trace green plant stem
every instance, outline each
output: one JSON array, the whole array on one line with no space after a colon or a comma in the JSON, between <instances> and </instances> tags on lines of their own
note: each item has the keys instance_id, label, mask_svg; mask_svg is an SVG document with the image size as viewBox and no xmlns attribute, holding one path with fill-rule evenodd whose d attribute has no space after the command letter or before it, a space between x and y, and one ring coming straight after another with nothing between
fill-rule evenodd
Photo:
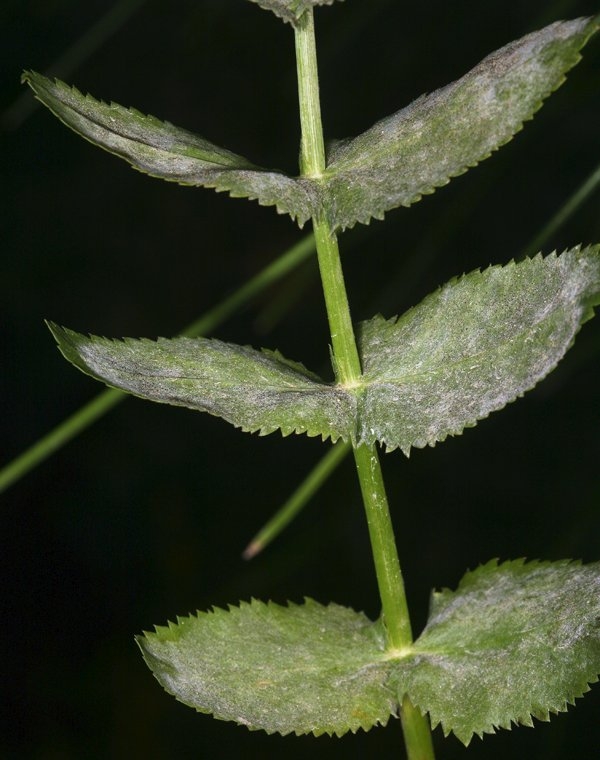
<instances>
[{"instance_id":1,"label":"green plant stem","mask_svg":"<svg viewBox=\"0 0 600 760\"><path fill-rule=\"evenodd\" d=\"M79 409L0 470L0 494L8 488L118 404L131 395L115 389L107 389ZM315 245L314 236L310 233L229 296L183 330L181 334L190 337L194 337L211 332L227 318L262 290L288 273L309 257L314 251Z\"/></svg>"},{"instance_id":2,"label":"green plant stem","mask_svg":"<svg viewBox=\"0 0 600 760\"><path fill-rule=\"evenodd\" d=\"M352 385L360 377L361 369L352 326L336 236L330 229L326 219L314 219L313 224L320 272L325 299L335 363L336 379L346 385ZM296 50L301 130L300 168L302 176L320 177L325 169L325 151L320 109L318 75L313 13L311 9L302 16L296 29Z\"/></svg>"},{"instance_id":3,"label":"green plant stem","mask_svg":"<svg viewBox=\"0 0 600 760\"><path fill-rule=\"evenodd\" d=\"M399 649L410 645L412 640L403 583L379 460L374 446L363 445L355 448L355 457L370 533L384 616L388 632L390 648ZM313 219L317 253L332 341L336 375L339 384L352 387L360 383L361 367L353 329L336 236L325 218ZM319 149L312 146L313 138L321 146L323 142L318 95L318 81L313 14L311 9L302 16L296 28L296 47L298 62L299 97L302 131L302 172L321 173L324 168L324 158ZM314 81L308 83L304 80L308 77Z\"/></svg>"},{"instance_id":4,"label":"green plant stem","mask_svg":"<svg viewBox=\"0 0 600 760\"><path fill-rule=\"evenodd\" d=\"M364 444L353 449L365 509L379 590L382 604L382 612L388 639L388 650L403 650L411 646L413 639L404 586L381 468L376 446Z\"/></svg>"},{"instance_id":5,"label":"green plant stem","mask_svg":"<svg viewBox=\"0 0 600 760\"><path fill-rule=\"evenodd\" d=\"M301 136L300 168L302 176L320 177L325 169L326 163L320 104L318 70L314 25L314 17L312 9L304 13L298 23L295 34L298 88L300 112Z\"/></svg>"},{"instance_id":6,"label":"green plant stem","mask_svg":"<svg viewBox=\"0 0 600 760\"><path fill-rule=\"evenodd\" d=\"M327 222L323 219L314 219L313 223L318 261L326 307L333 351L334 369L337 381L347 387L353 387L359 382L361 375L361 366L355 339L336 235L331 231Z\"/></svg>"},{"instance_id":7,"label":"green plant stem","mask_svg":"<svg viewBox=\"0 0 600 760\"><path fill-rule=\"evenodd\" d=\"M401 707L400 714L405 744L409 760L434 760L434 753L431 733L429 722L423 717L418 709L414 707L408 698L404 697Z\"/></svg>"},{"instance_id":8,"label":"green plant stem","mask_svg":"<svg viewBox=\"0 0 600 760\"><path fill-rule=\"evenodd\" d=\"M407 649L413 642L406 597L384 483L376 447L361 445L353 449L367 520L387 637L387 647L390 651ZM336 236L323 214L313 220L317 252L332 342L336 378L339 383L348 387L358 386L361 375L361 366L352 323ZM319 177L325 169L324 143L319 101L318 73L313 13L311 8L300 19L295 29L300 117L302 130L301 155L301 174ZM409 760L430 760L434 757L428 720L405 699L401 708L405 742Z\"/></svg>"}]
</instances>

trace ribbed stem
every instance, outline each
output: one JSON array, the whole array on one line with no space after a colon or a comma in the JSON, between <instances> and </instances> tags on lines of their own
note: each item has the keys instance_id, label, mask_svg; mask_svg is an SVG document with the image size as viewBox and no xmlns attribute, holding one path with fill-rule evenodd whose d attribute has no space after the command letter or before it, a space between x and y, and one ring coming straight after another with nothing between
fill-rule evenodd
<instances>
[{"instance_id":1,"label":"ribbed stem","mask_svg":"<svg viewBox=\"0 0 600 760\"><path fill-rule=\"evenodd\" d=\"M319 177L325 169L325 152L321 116L319 92L318 71L314 27L314 18L312 9L305 12L298 22L295 36L299 103L300 107L301 136L300 169L303 176Z\"/></svg>"},{"instance_id":2,"label":"ribbed stem","mask_svg":"<svg viewBox=\"0 0 600 760\"><path fill-rule=\"evenodd\" d=\"M405 591L379 458L375 445L363 445L354 449L355 460L365 508L384 620L387 632L389 649L400 650L410 647L413 641Z\"/></svg>"},{"instance_id":3,"label":"ribbed stem","mask_svg":"<svg viewBox=\"0 0 600 760\"><path fill-rule=\"evenodd\" d=\"M354 448L354 453L367 520L387 637L387 647L390 652L406 650L413 642L404 586L379 459L375 446L362 445ZM313 222L317 252L332 342L335 374L338 383L348 388L354 387L360 393L361 366L353 329L336 236L328 221L325 209ZM320 177L325 169L325 153L319 101L318 74L313 13L312 8L304 13L295 28L300 116L302 131L300 169L303 176ZM400 709L408 760L434 760L429 723L405 698Z\"/></svg>"}]
</instances>

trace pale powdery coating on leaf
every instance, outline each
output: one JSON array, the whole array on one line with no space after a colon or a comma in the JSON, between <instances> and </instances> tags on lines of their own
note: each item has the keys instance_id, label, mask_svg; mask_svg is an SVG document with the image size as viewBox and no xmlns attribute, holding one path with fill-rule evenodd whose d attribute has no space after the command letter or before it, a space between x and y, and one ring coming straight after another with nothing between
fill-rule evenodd
<instances>
[{"instance_id":1,"label":"pale powdery coating on leaf","mask_svg":"<svg viewBox=\"0 0 600 760\"><path fill-rule=\"evenodd\" d=\"M566 72L581 59L578 52L598 26L598 20L579 20L553 24L492 54L460 80L419 100L352 140L338 142L329 155L327 171L319 178L294 178L278 171L266 170L183 129L114 104L105 104L64 84L30 72L24 76L40 101L68 126L93 143L127 160L136 169L169 181L227 191L234 197L248 197L290 215L301 227L310 217L325 214L333 228L345 228L383 216L385 211L398 206L411 204L488 156L521 129L523 121L532 117L544 98L560 85ZM308 4L269 2L269 9L302 14Z\"/></svg>"},{"instance_id":2,"label":"pale powdery coating on leaf","mask_svg":"<svg viewBox=\"0 0 600 760\"><path fill-rule=\"evenodd\" d=\"M270 10L285 21L295 24L306 10L323 5L331 5L337 0L249 0L266 10Z\"/></svg>"},{"instance_id":3,"label":"pale powdery coating on leaf","mask_svg":"<svg viewBox=\"0 0 600 760\"><path fill-rule=\"evenodd\" d=\"M248 197L266 206L275 205L279 213L288 213L302 226L314 214L314 205L305 183L292 178L281 172L268 170L254 165L245 158L220 147L189 131L113 103L107 104L82 93L58 80L52 80L30 71L23 78L33 89L37 98L70 128L94 144L126 160L136 169L152 176L185 185L206 187L228 192L233 197Z\"/></svg>"},{"instance_id":4,"label":"pale powdery coating on leaf","mask_svg":"<svg viewBox=\"0 0 600 760\"><path fill-rule=\"evenodd\" d=\"M201 338L117 341L86 336L55 326L51 328L65 357L82 371L110 385L147 399L214 413L244 430L266 434L280 429L284 435L294 432L361 443L381 442L389 449L400 447L407 455L412 447L431 445L457 434L523 394L552 371L572 343L581 324L592 315L592 306L600 300L600 247L596 246L487 269L449 282L397 320L378 317L363 324L359 344L364 376L352 389L326 383L300 365L272 353Z\"/></svg>"},{"instance_id":5,"label":"pale powdery coating on leaf","mask_svg":"<svg viewBox=\"0 0 600 760\"><path fill-rule=\"evenodd\" d=\"M497 728L511 728L511 724L533 725L532 718L548 720L551 713L565 712L569 704L589 690L589 684L597 681L600 673L600 564L582 565L568 562L529 562L519 560L499 565L493 561L466 575L455 592L447 590L434 594L428 624L415 644L413 655L403 662L397 673L399 694L408 693L412 702L430 714L433 726L441 724L445 733L452 732L467 745L474 734L494 733Z\"/></svg>"},{"instance_id":6,"label":"pale powdery coating on leaf","mask_svg":"<svg viewBox=\"0 0 600 760\"><path fill-rule=\"evenodd\" d=\"M455 592L447 590L434 594L429 621L414 645L401 652L385 650L385 631L381 622L371 623L364 615L335 605L323 606L309 599L302 605L281 606L257 601L184 618L137 638L147 664L166 691L197 710L256 729L281 733L341 734L386 723L406 694L417 707L430 713L432 720L467 744L472 736L517 723L530 725L533 717L548 719L550 713L564 711L600 674L600 563L584 566L568 562L547 563L516 561L499 565L495 560L466 575Z\"/></svg>"},{"instance_id":7,"label":"pale powdery coating on leaf","mask_svg":"<svg viewBox=\"0 0 600 760\"><path fill-rule=\"evenodd\" d=\"M580 19L555 23L506 46L487 57L461 79L429 95L423 96L404 109L382 120L356 138L333 143L323 184L326 190L326 213L333 227L342 229L353 226L356 221L367 223L373 217L381 219L386 211L399 206L408 206L481 161L512 138L542 105L542 101L564 81L564 74L580 60L579 51L598 26L598 20Z\"/></svg>"},{"instance_id":8,"label":"pale powdery coating on leaf","mask_svg":"<svg viewBox=\"0 0 600 760\"><path fill-rule=\"evenodd\" d=\"M397 709L395 693L381 685L389 665L384 655L383 631L361 614L334 604L325 607L309 599L302 605L282 606L255 601L186 618L138 638L145 660L163 687L180 701L200 711L256 729L283 734L343 734L385 723Z\"/></svg>"},{"instance_id":9,"label":"pale powdery coating on leaf","mask_svg":"<svg viewBox=\"0 0 600 760\"><path fill-rule=\"evenodd\" d=\"M263 435L279 430L284 434L301 433L336 440L341 436L348 436L347 422L355 417L355 400L342 391L326 384L299 364L286 360L277 352L262 351L204 338L182 338L150 340L112 340L95 336L87 337L54 325L50 326L64 356L82 371L112 386L149 400L186 407L216 415L247 432L258 432Z\"/></svg>"},{"instance_id":10,"label":"pale powdery coating on leaf","mask_svg":"<svg viewBox=\"0 0 600 760\"><path fill-rule=\"evenodd\" d=\"M580 325L592 315L591 304L598 302L600 294L600 247L577 248L558 256L554 254L473 273L449 282L399 319L385 320L380 316L363 324L359 343L363 366L363 391L359 405L357 439L366 442L379 441L391 449L399 447L407 454L412 446L423 447L457 434L519 397L552 371L571 345Z\"/></svg>"}]
</instances>

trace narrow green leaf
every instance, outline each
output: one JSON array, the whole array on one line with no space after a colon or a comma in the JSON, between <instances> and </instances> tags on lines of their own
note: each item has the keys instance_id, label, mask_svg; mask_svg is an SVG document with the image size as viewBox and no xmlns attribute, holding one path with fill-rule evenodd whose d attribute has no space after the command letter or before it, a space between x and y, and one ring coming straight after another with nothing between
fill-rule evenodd
<instances>
[{"instance_id":1,"label":"narrow green leaf","mask_svg":"<svg viewBox=\"0 0 600 760\"><path fill-rule=\"evenodd\" d=\"M127 339L119 341L93 336L87 337L55 325L49 325L63 355L83 372L112 386L146 399L204 411L223 418L237 427L264 435L279 429L285 435L295 432L336 440L347 432L347 422L353 418L353 398L341 390L326 384L299 364L286 360L278 352L260 351L211 339L182 337L155 341Z\"/></svg>"},{"instance_id":2,"label":"narrow green leaf","mask_svg":"<svg viewBox=\"0 0 600 760\"><path fill-rule=\"evenodd\" d=\"M163 687L180 701L200 711L256 729L285 734L343 734L385 723L396 708L395 694L381 685L387 668L382 630L360 614L336 605L323 606L307 598L305 605L284 607L254 601L225 611L220 609L184 618L137 639L147 664Z\"/></svg>"},{"instance_id":3,"label":"narrow green leaf","mask_svg":"<svg viewBox=\"0 0 600 760\"><path fill-rule=\"evenodd\" d=\"M379 316L363 324L360 345L363 368L363 391L358 412L357 440L366 442L379 441L391 449L399 447L407 454L412 446L423 447L457 434L524 394L552 371L571 345L582 323L593 315L592 305L600 303L600 245L523 261L472 273L449 282L399 319L386 320Z\"/></svg>"},{"instance_id":4,"label":"narrow green leaf","mask_svg":"<svg viewBox=\"0 0 600 760\"><path fill-rule=\"evenodd\" d=\"M497 728L511 729L511 724L532 725L532 718L548 721L550 714L566 711L569 704L589 690L589 684L597 681L600 673L600 563L583 566L565 561L552 563L518 560L499 565L493 561L466 575L455 592L447 590L433 594L429 621L409 656L399 661L397 670L390 681L397 679L399 694L407 693L414 704L430 715L433 726L441 724L445 734L452 732L467 745L474 734L494 733Z\"/></svg>"},{"instance_id":5,"label":"narrow green leaf","mask_svg":"<svg viewBox=\"0 0 600 760\"><path fill-rule=\"evenodd\" d=\"M279 429L285 435L295 432L361 444L379 441L390 450L399 447L408 455L412 447L424 447L458 434L532 388L553 369L571 345L580 325L593 315L593 305L600 302L600 245L527 260L475 272L449 282L399 319L386 320L379 316L363 324L359 344L364 375L353 388L325 383L301 365L287 360L276 352L261 351L202 338L115 341L94 336L88 337L54 325L50 326L64 356L85 373L108 384L147 399L210 412L247 431L266 434Z\"/></svg>"},{"instance_id":6,"label":"narrow green leaf","mask_svg":"<svg viewBox=\"0 0 600 760\"><path fill-rule=\"evenodd\" d=\"M337 0L250 0L266 10L270 10L283 20L290 23L295 24L304 12L309 9L322 5L331 5Z\"/></svg>"},{"instance_id":7,"label":"narrow green leaf","mask_svg":"<svg viewBox=\"0 0 600 760\"><path fill-rule=\"evenodd\" d=\"M600 25L600 17L556 23L510 44L490 55L458 81L418 99L406 108L379 122L356 138L335 143L329 153L327 170L322 180L327 199L326 212L333 227L342 229L353 226L357 222L368 223L372 217L381 219L386 211L396 207L410 205L475 165L512 138L542 105L542 101L564 81L565 73L580 60L579 51Z\"/></svg>"},{"instance_id":8,"label":"narrow green leaf","mask_svg":"<svg viewBox=\"0 0 600 760\"><path fill-rule=\"evenodd\" d=\"M22 80L30 85L38 99L45 105L65 124L90 142L126 160L136 169L152 176L186 185L201 186L229 192L231 196L255 199L263 206L276 205L278 213L289 213L301 226L314 214L312 190L305 182L291 178L281 172L267 170L257 166L242 157L215 145L199 136L171 124L114 103L108 104L86 95L58 80L51 80L35 72L25 72Z\"/></svg>"}]
</instances>

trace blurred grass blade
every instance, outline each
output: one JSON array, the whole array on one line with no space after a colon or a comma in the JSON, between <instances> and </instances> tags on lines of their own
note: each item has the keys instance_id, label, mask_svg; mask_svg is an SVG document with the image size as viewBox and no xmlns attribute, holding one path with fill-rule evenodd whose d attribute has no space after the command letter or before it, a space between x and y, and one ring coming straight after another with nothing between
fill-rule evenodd
<instances>
[{"instance_id":1,"label":"blurred grass blade","mask_svg":"<svg viewBox=\"0 0 600 760\"><path fill-rule=\"evenodd\" d=\"M594 192L600 183L600 163L583 183L569 198L537 235L531 240L521 257L525 258L531 256L539 252L546 243L571 217L579 208Z\"/></svg>"},{"instance_id":2,"label":"blurred grass blade","mask_svg":"<svg viewBox=\"0 0 600 760\"><path fill-rule=\"evenodd\" d=\"M61 423L48 434L39 440L0 471L0 494L92 424L129 395L116 389L107 389ZM310 233L227 298L190 325L181 334L185 336L192 337L210 332L257 294L292 270L305 260L314 250L314 237Z\"/></svg>"},{"instance_id":3,"label":"blurred grass blade","mask_svg":"<svg viewBox=\"0 0 600 760\"><path fill-rule=\"evenodd\" d=\"M287 526L298 514L344 459L351 449L349 444L338 442L320 460L283 505L252 539L242 554L243 558L248 560L253 558L266 548Z\"/></svg>"},{"instance_id":4,"label":"blurred grass blade","mask_svg":"<svg viewBox=\"0 0 600 760\"><path fill-rule=\"evenodd\" d=\"M115 34L147 0L120 0L104 15L86 31L56 60L43 72L46 76L63 78L67 77L96 52L111 36ZM31 98L29 93L23 93L0 115L0 124L5 129L16 129L39 107L39 102Z\"/></svg>"},{"instance_id":5,"label":"blurred grass blade","mask_svg":"<svg viewBox=\"0 0 600 760\"><path fill-rule=\"evenodd\" d=\"M126 397L124 393L115 389L108 389L98 395L33 445L3 468L0 472L0 493L16 482L102 416Z\"/></svg>"}]
</instances>

